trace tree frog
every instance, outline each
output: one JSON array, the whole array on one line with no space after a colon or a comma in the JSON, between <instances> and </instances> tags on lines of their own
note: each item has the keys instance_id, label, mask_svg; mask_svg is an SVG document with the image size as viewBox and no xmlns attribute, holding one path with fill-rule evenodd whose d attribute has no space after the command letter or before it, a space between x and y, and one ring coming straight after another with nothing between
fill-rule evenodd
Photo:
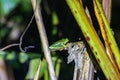
<instances>
[{"instance_id":1,"label":"tree frog","mask_svg":"<svg viewBox=\"0 0 120 80\"><path fill-rule=\"evenodd\" d=\"M65 48L67 43L68 43L69 40L66 38L64 39L62 39L52 44L49 48L51 51L61 50Z\"/></svg>"}]
</instances>

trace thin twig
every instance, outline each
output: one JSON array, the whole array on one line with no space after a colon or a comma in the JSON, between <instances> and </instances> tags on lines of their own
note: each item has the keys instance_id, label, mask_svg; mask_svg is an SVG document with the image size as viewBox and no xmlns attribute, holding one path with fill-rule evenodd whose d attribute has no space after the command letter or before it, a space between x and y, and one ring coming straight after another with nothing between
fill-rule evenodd
<instances>
[{"instance_id":1,"label":"thin twig","mask_svg":"<svg viewBox=\"0 0 120 80\"><path fill-rule=\"evenodd\" d=\"M16 44L11 44L4 47L5 48L0 49L0 52L5 50L9 48L14 46L18 46L20 44L18 43L14 43Z\"/></svg>"},{"instance_id":2,"label":"thin twig","mask_svg":"<svg viewBox=\"0 0 120 80\"><path fill-rule=\"evenodd\" d=\"M22 41L24 36L26 32L30 26L34 18L34 13L29 23L26 28L22 34L20 38L19 48L22 52L26 52L28 48L34 48L34 46L29 46L24 48L24 51L22 48Z\"/></svg>"},{"instance_id":3,"label":"thin twig","mask_svg":"<svg viewBox=\"0 0 120 80\"><path fill-rule=\"evenodd\" d=\"M35 18L36 18L37 25L39 32L42 44L44 53L45 55L46 60L48 64L48 67L50 75L51 80L57 80L54 69L52 62L52 61L49 48L48 42L47 38L46 33L42 19L41 13L40 9L41 10L38 5L39 4L36 4L36 0L31 0L31 4L32 3L35 14ZM36 5L36 10L35 11L35 7Z\"/></svg>"},{"instance_id":4,"label":"thin twig","mask_svg":"<svg viewBox=\"0 0 120 80\"><path fill-rule=\"evenodd\" d=\"M34 46L30 46L32 45L25 47L23 50L22 47L23 38L26 32L30 26L34 18L34 13L30 21L25 29L20 37L20 42L18 43L14 43L6 46L1 49L0 48L0 52L5 50L11 47L15 46L19 46L20 51L25 52L28 50L26 49L33 48L34 48Z\"/></svg>"}]
</instances>

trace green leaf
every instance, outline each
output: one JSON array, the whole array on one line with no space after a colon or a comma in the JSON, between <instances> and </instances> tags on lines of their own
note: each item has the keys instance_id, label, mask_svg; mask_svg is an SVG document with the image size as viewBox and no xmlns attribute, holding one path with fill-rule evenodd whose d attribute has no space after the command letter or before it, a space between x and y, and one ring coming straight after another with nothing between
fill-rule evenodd
<instances>
[{"instance_id":1,"label":"green leaf","mask_svg":"<svg viewBox=\"0 0 120 80\"><path fill-rule=\"evenodd\" d=\"M44 74L45 70L47 70L47 63L45 59L44 58L41 65L40 74L40 79Z\"/></svg>"},{"instance_id":2,"label":"green leaf","mask_svg":"<svg viewBox=\"0 0 120 80\"><path fill-rule=\"evenodd\" d=\"M28 55L30 59L42 58L41 57L41 55L37 53L29 53L26 55Z\"/></svg>"},{"instance_id":3,"label":"green leaf","mask_svg":"<svg viewBox=\"0 0 120 80\"><path fill-rule=\"evenodd\" d=\"M10 52L12 53L7 53L6 58L4 59L9 60L15 60L16 58L15 52Z\"/></svg>"},{"instance_id":4,"label":"green leaf","mask_svg":"<svg viewBox=\"0 0 120 80\"><path fill-rule=\"evenodd\" d=\"M52 13L52 24L54 25L58 25L59 23L59 19L56 12L54 10Z\"/></svg>"},{"instance_id":5,"label":"green leaf","mask_svg":"<svg viewBox=\"0 0 120 80\"><path fill-rule=\"evenodd\" d=\"M1 51L0 54L0 60L4 59L4 58L7 53L3 51Z\"/></svg>"},{"instance_id":6,"label":"green leaf","mask_svg":"<svg viewBox=\"0 0 120 80\"><path fill-rule=\"evenodd\" d=\"M32 78L33 79L35 75L38 68L39 63L40 59L32 59L30 62L30 69L32 70L29 70L26 76L26 79L31 79ZM41 63L40 73L39 77L42 77L44 73L44 72L47 68L47 64L45 59L43 59ZM32 75L31 76L31 74L32 74Z\"/></svg>"},{"instance_id":7,"label":"green leaf","mask_svg":"<svg viewBox=\"0 0 120 80\"><path fill-rule=\"evenodd\" d=\"M21 8L24 12L28 11L27 12L31 10L32 10L31 1L29 0L21 0L22 5Z\"/></svg>"},{"instance_id":8,"label":"green leaf","mask_svg":"<svg viewBox=\"0 0 120 80\"><path fill-rule=\"evenodd\" d=\"M19 61L22 63L24 63L28 60L29 56L25 53L20 53L19 56Z\"/></svg>"}]
</instances>

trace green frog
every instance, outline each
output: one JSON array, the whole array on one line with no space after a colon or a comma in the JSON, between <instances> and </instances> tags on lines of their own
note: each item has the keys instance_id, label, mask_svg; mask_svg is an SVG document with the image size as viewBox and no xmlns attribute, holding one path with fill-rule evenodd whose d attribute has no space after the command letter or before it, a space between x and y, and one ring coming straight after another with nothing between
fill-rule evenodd
<instances>
[{"instance_id":1,"label":"green frog","mask_svg":"<svg viewBox=\"0 0 120 80\"><path fill-rule=\"evenodd\" d=\"M69 41L67 38L63 38L65 39L62 39L52 44L49 48L51 51L63 50L66 46Z\"/></svg>"}]
</instances>

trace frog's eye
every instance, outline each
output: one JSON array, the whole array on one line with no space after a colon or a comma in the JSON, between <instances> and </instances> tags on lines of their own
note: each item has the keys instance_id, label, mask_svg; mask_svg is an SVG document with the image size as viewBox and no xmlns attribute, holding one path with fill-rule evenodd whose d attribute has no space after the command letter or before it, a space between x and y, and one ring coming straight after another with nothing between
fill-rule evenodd
<instances>
[{"instance_id":1,"label":"frog's eye","mask_svg":"<svg viewBox=\"0 0 120 80\"><path fill-rule=\"evenodd\" d=\"M64 49L69 40L67 39L62 39L54 43L49 47L51 51L52 50L59 50Z\"/></svg>"}]
</instances>

